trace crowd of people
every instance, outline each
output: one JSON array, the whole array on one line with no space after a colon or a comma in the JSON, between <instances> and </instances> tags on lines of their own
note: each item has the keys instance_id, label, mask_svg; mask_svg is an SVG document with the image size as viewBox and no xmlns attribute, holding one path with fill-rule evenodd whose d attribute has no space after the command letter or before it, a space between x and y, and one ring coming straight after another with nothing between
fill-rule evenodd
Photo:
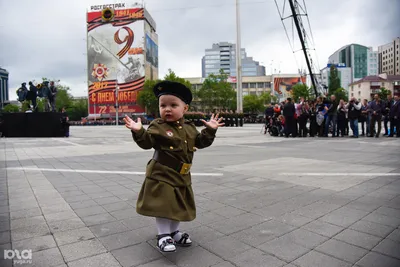
<instances>
[{"instance_id":1,"label":"crowd of people","mask_svg":"<svg viewBox=\"0 0 400 267\"><path fill-rule=\"evenodd\" d=\"M381 134L382 122L383 121L385 133L382 136L393 137L395 136L400 137L400 101L398 95L393 98L390 94L386 100L381 100L377 93L372 101L365 99L361 102L352 97L348 103L342 99L339 100L333 95L329 98L318 97L315 101L306 101L302 97L297 104L290 98L279 104L269 104L265 111L265 129L264 134L269 133L274 136L311 137L317 136L322 137L328 137L330 133L332 137L343 137L349 135L349 128L353 131L351 137L356 138L360 136L374 137L378 138ZM360 133L359 124L361 124L361 135Z\"/></svg>"}]
</instances>

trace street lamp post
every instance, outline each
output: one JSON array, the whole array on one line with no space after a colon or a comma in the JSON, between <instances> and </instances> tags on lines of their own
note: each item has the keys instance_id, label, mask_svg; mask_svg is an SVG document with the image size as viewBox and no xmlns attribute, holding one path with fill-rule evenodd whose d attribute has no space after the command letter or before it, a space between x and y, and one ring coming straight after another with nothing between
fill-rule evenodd
<instances>
[{"instance_id":1,"label":"street lamp post","mask_svg":"<svg viewBox=\"0 0 400 267\"><path fill-rule=\"evenodd\" d=\"M237 82L237 112L242 114L243 110L243 105L242 100L243 96L242 87L242 75L241 70L242 72L241 59L241 44L240 25L240 21L239 4L239 0L236 0L236 33L237 37L236 44L236 64Z\"/></svg>"},{"instance_id":2,"label":"street lamp post","mask_svg":"<svg viewBox=\"0 0 400 267\"><path fill-rule=\"evenodd\" d=\"M118 112L119 108L118 103L119 105L118 100L118 93L119 87L117 83L115 92L116 94L116 104L115 102L116 109L116 124L118 127L119 123L119 116Z\"/></svg>"}]
</instances>

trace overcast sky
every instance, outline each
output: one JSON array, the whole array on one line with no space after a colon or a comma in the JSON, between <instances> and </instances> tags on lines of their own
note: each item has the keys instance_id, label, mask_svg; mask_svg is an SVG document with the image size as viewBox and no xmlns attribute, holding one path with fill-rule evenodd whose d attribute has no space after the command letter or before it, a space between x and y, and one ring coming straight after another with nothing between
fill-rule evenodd
<instances>
[{"instance_id":1,"label":"overcast sky","mask_svg":"<svg viewBox=\"0 0 400 267\"><path fill-rule=\"evenodd\" d=\"M87 94L86 61L86 9L91 5L116 3L125 1L100 0L0 0L0 10L2 10L2 20L0 24L0 67L7 69L10 73L10 99L16 99L15 91L23 81L39 80L43 77L60 80L72 89L72 95L83 96ZM211 48L212 44L223 41L236 42L235 0L145 0L146 7L156 22L159 41L159 74L162 78L170 67L181 77L201 77L201 58L204 54L204 49ZM314 38L318 64L321 69L326 65L329 55L346 44L355 43L374 47L391 42L395 37L400 36L400 27L398 13L400 9L400 0L381 0L378 5L376 0L305 0ZM301 53L296 53L296 61L282 25L274 0L241 0L241 20L242 48L245 48L248 55L265 65L267 74L271 74L271 69L285 73L297 73L299 68L306 68ZM289 20L286 24L291 35L291 25ZM278 4L282 8L284 0L277 0ZM295 43L295 49L300 49L299 43Z\"/></svg>"}]
</instances>

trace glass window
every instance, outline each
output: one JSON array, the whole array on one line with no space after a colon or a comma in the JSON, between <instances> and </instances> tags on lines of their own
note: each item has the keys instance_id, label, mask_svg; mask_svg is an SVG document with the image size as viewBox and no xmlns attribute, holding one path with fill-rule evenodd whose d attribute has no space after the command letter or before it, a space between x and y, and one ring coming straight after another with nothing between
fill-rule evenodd
<instances>
[{"instance_id":1,"label":"glass window","mask_svg":"<svg viewBox=\"0 0 400 267\"><path fill-rule=\"evenodd\" d=\"M248 88L248 83L242 83L242 88Z\"/></svg>"},{"instance_id":2,"label":"glass window","mask_svg":"<svg viewBox=\"0 0 400 267\"><path fill-rule=\"evenodd\" d=\"M206 51L205 54L208 55L219 55L219 51Z\"/></svg>"},{"instance_id":3,"label":"glass window","mask_svg":"<svg viewBox=\"0 0 400 267\"><path fill-rule=\"evenodd\" d=\"M263 82L259 82L258 84L257 82L257 88L264 88L264 83Z\"/></svg>"},{"instance_id":4,"label":"glass window","mask_svg":"<svg viewBox=\"0 0 400 267\"><path fill-rule=\"evenodd\" d=\"M256 88L256 83L250 83L250 88Z\"/></svg>"}]
</instances>

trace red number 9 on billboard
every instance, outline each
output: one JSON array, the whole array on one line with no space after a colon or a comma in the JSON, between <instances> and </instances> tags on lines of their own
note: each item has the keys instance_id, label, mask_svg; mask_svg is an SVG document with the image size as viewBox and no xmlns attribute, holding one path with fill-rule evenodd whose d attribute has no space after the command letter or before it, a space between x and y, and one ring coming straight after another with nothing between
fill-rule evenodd
<instances>
[{"instance_id":1,"label":"red number 9 on billboard","mask_svg":"<svg viewBox=\"0 0 400 267\"><path fill-rule=\"evenodd\" d=\"M132 30L128 27L121 27L114 35L114 39L117 44L121 44L125 43L125 46L119 51L117 55L121 58L128 52L132 45L134 40L134 34ZM125 29L128 34L123 40L120 39L119 34L119 33L121 29Z\"/></svg>"}]
</instances>

